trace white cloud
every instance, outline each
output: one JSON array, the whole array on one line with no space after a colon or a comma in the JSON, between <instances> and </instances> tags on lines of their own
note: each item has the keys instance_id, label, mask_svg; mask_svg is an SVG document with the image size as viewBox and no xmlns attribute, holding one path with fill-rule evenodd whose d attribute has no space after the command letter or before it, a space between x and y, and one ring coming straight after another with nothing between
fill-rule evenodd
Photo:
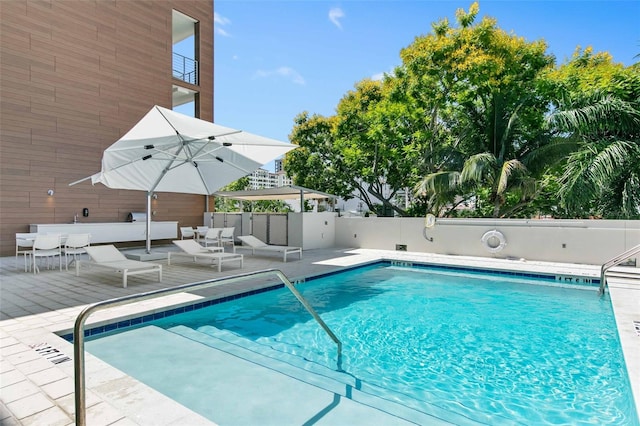
<instances>
[{"instance_id":1,"label":"white cloud","mask_svg":"<svg viewBox=\"0 0 640 426\"><path fill-rule=\"evenodd\" d=\"M222 27L229 25L231 25L231 21L227 18L222 16L215 12L214 13L214 25L216 33L222 36L227 37L231 37L230 33Z\"/></svg>"},{"instance_id":2,"label":"white cloud","mask_svg":"<svg viewBox=\"0 0 640 426\"><path fill-rule=\"evenodd\" d=\"M266 78L274 76L279 77L284 77L290 79L294 84L304 85L305 81L303 77L295 70L289 67L282 66L274 70L258 70L255 75L255 77L260 78Z\"/></svg>"},{"instance_id":3,"label":"white cloud","mask_svg":"<svg viewBox=\"0 0 640 426\"><path fill-rule=\"evenodd\" d=\"M224 17L216 12L214 12L214 23L216 23L224 26L225 25L229 25L232 23L231 22L228 18Z\"/></svg>"},{"instance_id":4,"label":"white cloud","mask_svg":"<svg viewBox=\"0 0 640 426\"><path fill-rule=\"evenodd\" d=\"M391 77L395 76L395 69L392 68L390 71L386 72L381 72L374 74L369 78L374 81L381 81L387 76Z\"/></svg>"},{"instance_id":5,"label":"white cloud","mask_svg":"<svg viewBox=\"0 0 640 426\"><path fill-rule=\"evenodd\" d=\"M343 10L340 8L331 8L329 12L329 20L335 25L342 30L342 26L340 20L342 18L345 16Z\"/></svg>"}]
</instances>

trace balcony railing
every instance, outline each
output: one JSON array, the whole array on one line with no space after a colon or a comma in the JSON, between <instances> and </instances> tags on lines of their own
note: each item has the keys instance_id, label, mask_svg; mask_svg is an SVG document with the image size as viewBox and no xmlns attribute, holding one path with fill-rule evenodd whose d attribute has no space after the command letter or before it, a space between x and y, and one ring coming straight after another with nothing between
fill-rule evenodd
<instances>
[{"instance_id":1,"label":"balcony railing","mask_svg":"<svg viewBox=\"0 0 640 426\"><path fill-rule=\"evenodd\" d=\"M194 85L198 85L198 63L196 60L184 56L174 52L173 55L172 71L174 77L183 81Z\"/></svg>"}]
</instances>

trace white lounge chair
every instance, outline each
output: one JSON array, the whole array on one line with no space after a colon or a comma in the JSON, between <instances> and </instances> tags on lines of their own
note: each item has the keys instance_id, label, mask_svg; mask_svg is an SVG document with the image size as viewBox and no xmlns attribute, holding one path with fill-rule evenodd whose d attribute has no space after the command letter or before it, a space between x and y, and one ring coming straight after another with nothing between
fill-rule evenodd
<instances>
[{"instance_id":1,"label":"white lounge chair","mask_svg":"<svg viewBox=\"0 0 640 426\"><path fill-rule=\"evenodd\" d=\"M225 253L222 251L222 247L212 247L206 248L201 246L200 244L193 240L174 240L173 243L181 249L181 252L168 252L168 265L170 265L172 257L183 257L190 258L195 264L199 260L204 260L217 265L218 272L221 272L222 263L236 261L240 261L240 268L243 268L243 255L234 253Z\"/></svg>"},{"instance_id":2,"label":"white lounge chair","mask_svg":"<svg viewBox=\"0 0 640 426\"><path fill-rule=\"evenodd\" d=\"M255 254L256 250L283 253L283 261L287 262L287 254L298 253L301 260L302 256L302 247L271 245L266 244L262 241L254 236L249 235L247 236L239 236L238 239L240 240L250 248L252 249L252 254Z\"/></svg>"},{"instance_id":3,"label":"white lounge chair","mask_svg":"<svg viewBox=\"0 0 640 426\"><path fill-rule=\"evenodd\" d=\"M128 276L149 273L158 273L158 281L162 282L162 265L158 264L127 259L114 245L102 245L100 246L92 246L84 248L91 259L90 261L77 260L75 263L76 267L76 276L78 276L81 264L88 264L94 266L101 266L123 274L123 288L127 288L127 280Z\"/></svg>"}]
</instances>

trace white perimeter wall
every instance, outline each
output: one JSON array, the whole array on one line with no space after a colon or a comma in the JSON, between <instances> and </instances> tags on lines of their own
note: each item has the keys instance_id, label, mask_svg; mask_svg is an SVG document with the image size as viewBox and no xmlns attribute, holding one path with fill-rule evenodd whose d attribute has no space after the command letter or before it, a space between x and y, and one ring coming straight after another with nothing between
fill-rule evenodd
<instances>
[{"instance_id":1,"label":"white perimeter wall","mask_svg":"<svg viewBox=\"0 0 640 426\"><path fill-rule=\"evenodd\" d=\"M302 230L302 238L303 236L302 247L306 250L311 249L328 248L336 246L336 213L330 212L322 212L318 213L303 213Z\"/></svg>"},{"instance_id":2,"label":"white perimeter wall","mask_svg":"<svg viewBox=\"0 0 640 426\"><path fill-rule=\"evenodd\" d=\"M335 217L335 247L345 247L396 250L396 245L406 245L407 251L446 254L505 258L510 257L544 261L592 264L601 264L629 249L640 244L640 220L541 220L497 219L438 219L434 227L430 229L424 228L424 218L384 218L380 217L358 218ZM506 247L498 253L490 253L480 241L484 233L495 229L503 233L507 242ZM424 236L433 237L433 242L429 242ZM636 258L636 263L640 267L640 258ZM308 232L315 232L312 225ZM305 222L305 241L307 229Z\"/></svg>"}]
</instances>

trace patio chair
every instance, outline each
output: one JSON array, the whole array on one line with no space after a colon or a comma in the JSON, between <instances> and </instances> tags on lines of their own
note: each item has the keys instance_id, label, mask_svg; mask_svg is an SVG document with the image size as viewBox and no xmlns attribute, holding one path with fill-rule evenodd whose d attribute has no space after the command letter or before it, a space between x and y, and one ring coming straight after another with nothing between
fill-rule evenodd
<instances>
[{"instance_id":1,"label":"patio chair","mask_svg":"<svg viewBox=\"0 0 640 426\"><path fill-rule=\"evenodd\" d=\"M192 239L196 238L196 230L195 230L191 227L180 227L181 239Z\"/></svg>"},{"instance_id":2,"label":"patio chair","mask_svg":"<svg viewBox=\"0 0 640 426\"><path fill-rule=\"evenodd\" d=\"M71 263L76 262L80 254L86 253L86 247L90 246L90 234L86 233L82 234L69 234L67 237L62 250L65 256L65 263L67 271L69 263L70 265L69 258L71 255L72 259Z\"/></svg>"},{"instance_id":3,"label":"patio chair","mask_svg":"<svg viewBox=\"0 0 640 426\"><path fill-rule=\"evenodd\" d=\"M29 267L31 263L31 258L30 258L33 248L34 241L38 233L16 233L16 269L18 269L18 259L19 255L23 255L24 259L24 271L27 272Z\"/></svg>"},{"instance_id":4,"label":"patio chair","mask_svg":"<svg viewBox=\"0 0 640 426\"><path fill-rule=\"evenodd\" d=\"M302 248L300 247L287 246L269 245L252 235L246 236L239 236L238 239L242 241L243 245L245 244L252 249L252 254L255 254L256 251L275 252L283 254L283 261L287 262L287 254L298 253L301 260L302 256Z\"/></svg>"},{"instance_id":5,"label":"patio chair","mask_svg":"<svg viewBox=\"0 0 640 426\"><path fill-rule=\"evenodd\" d=\"M203 239L206 235L209 228L208 226L197 226L196 229L196 239L198 240Z\"/></svg>"},{"instance_id":6,"label":"patio chair","mask_svg":"<svg viewBox=\"0 0 640 426\"><path fill-rule=\"evenodd\" d=\"M199 260L203 260L217 265L218 272L221 272L222 263L236 261L240 261L240 268L243 268L243 255L241 254L220 252L220 247L215 247L205 248L195 241L191 240L174 240L173 243L181 249L181 252L168 252L168 265L171 265L171 259L177 257L185 257L191 259L195 264ZM211 251L216 249L216 252Z\"/></svg>"},{"instance_id":7,"label":"patio chair","mask_svg":"<svg viewBox=\"0 0 640 426\"><path fill-rule=\"evenodd\" d=\"M123 288L127 288L127 282L128 276L149 273L158 273L158 282L162 282L162 265L158 264L127 259L114 245L95 246L85 247L85 249L91 259L90 261L84 261L80 260L76 261L76 276L79 276L80 266L85 263L89 265L102 267L110 269L118 273L122 273L123 279Z\"/></svg>"},{"instance_id":8,"label":"patio chair","mask_svg":"<svg viewBox=\"0 0 640 426\"><path fill-rule=\"evenodd\" d=\"M230 244L232 248L232 250L235 254L235 237L234 233L235 231L235 227L229 227L225 228L222 228L222 230L219 237L219 245L223 247L224 247L225 244Z\"/></svg>"},{"instance_id":9,"label":"patio chair","mask_svg":"<svg viewBox=\"0 0 640 426\"><path fill-rule=\"evenodd\" d=\"M222 228L209 228L204 237L204 243L205 247L209 247L209 244L220 246L220 233L222 232Z\"/></svg>"},{"instance_id":10,"label":"patio chair","mask_svg":"<svg viewBox=\"0 0 640 426\"><path fill-rule=\"evenodd\" d=\"M54 257L58 256L59 268L60 271L62 267L61 234L37 234L33 244L31 255L32 259L32 266L34 274L38 273L39 269L37 263L37 258L47 258L47 267L50 268Z\"/></svg>"}]
</instances>

